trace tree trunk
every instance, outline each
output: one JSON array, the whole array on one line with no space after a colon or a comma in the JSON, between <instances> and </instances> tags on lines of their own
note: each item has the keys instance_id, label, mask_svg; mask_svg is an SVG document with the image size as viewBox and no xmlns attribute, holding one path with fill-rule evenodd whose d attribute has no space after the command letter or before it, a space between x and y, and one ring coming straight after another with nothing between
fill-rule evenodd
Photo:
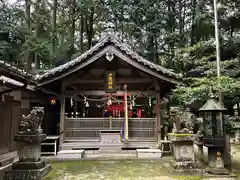
<instances>
[{"instance_id":1,"label":"tree trunk","mask_svg":"<svg viewBox=\"0 0 240 180\"><path fill-rule=\"evenodd\" d=\"M192 0L192 18L191 33L191 45L195 44L196 43L195 36L195 27L196 27L195 23L196 13L196 9L197 1L196 0Z\"/></svg>"},{"instance_id":2,"label":"tree trunk","mask_svg":"<svg viewBox=\"0 0 240 180\"><path fill-rule=\"evenodd\" d=\"M160 63L159 60L158 48L158 44L157 37L155 34L154 44L155 44L154 48L155 46L155 63L158 64Z\"/></svg>"},{"instance_id":3,"label":"tree trunk","mask_svg":"<svg viewBox=\"0 0 240 180\"><path fill-rule=\"evenodd\" d=\"M31 5L30 4L30 0L25 0L25 9L26 23L28 28L30 29L31 28L31 24L30 11Z\"/></svg>"},{"instance_id":4,"label":"tree trunk","mask_svg":"<svg viewBox=\"0 0 240 180\"><path fill-rule=\"evenodd\" d=\"M55 60L56 56L55 52L56 46L56 21L57 5L57 0L53 0L53 7L52 22L52 56L53 54L52 58L53 56L52 63L50 60L50 66L51 68L52 64Z\"/></svg>"},{"instance_id":5,"label":"tree trunk","mask_svg":"<svg viewBox=\"0 0 240 180\"><path fill-rule=\"evenodd\" d=\"M175 13L176 15L175 3L173 1L169 0L168 0L167 4L168 8L168 13L172 16L169 16L168 23L168 33L170 33L172 35L175 31L176 26ZM168 66L169 64L169 68L173 68L173 64L172 60L174 56L174 52L175 44L174 40L171 40L168 45L169 45L169 54L170 56ZM174 36L172 36L170 36L172 37Z\"/></svg>"},{"instance_id":6,"label":"tree trunk","mask_svg":"<svg viewBox=\"0 0 240 180\"><path fill-rule=\"evenodd\" d=\"M30 0L25 0L25 11L26 23L29 31L33 31L31 29L31 22L30 11L31 7ZM29 51L27 51L25 55L25 62L27 66L26 69L27 72L30 72L31 70L32 59Z\"/></svg>"},{"instance_id":7,"label":"tree trunk","mask_svg":"<svg viewBox=\"0 0 240 180\"><path fill-rule=\"evenodd\" d=\"M81 26L80 29L80 49L81 53L84 53L83 36L84 30L84 18L83 13L81 13L80 26Z\"/></svg>"},{"instance_id":8,"label":"tree trunk","mask_svg":"<svg viewBox=\"0 0 240 180\"><path fill-rule=\"evenodd\" d=\"M91 10L91 14L89 18L89 23L88 28L89 26L88 37L88 48L90 49L92 46L93 32L93 25L94 11L94 6L92 6Z\"/></svg>"},{"instance_id":9,"label":"tree trunk","mask_svg":"<svg viewBox=\"0 0 240 180\"><path fill-rule=\"evenodd\" d=\"M71 8L70 12L71 10L70 20L71 18L71 23L70 38L70 44L69 55L69 59L71 59L71 57L75 52L74 44L75 40L75 24L76 20L75 15L76 0L72 0Z\"/></svg>"},{"instance_id":10,"label":"tree trunk","mask_svg":"<svg viewBox=\"0 0 240 180\"><path fill-rule=\"evenodd\" d=\"M185 16L184 18L185 14L184 15L185 7L185 2L186 4L185 0L183 0L183 3L182 0L179 0L179 16L178 14L179 18L178 16L179 20L179 30L180 40L179 44L181 48L184 44L184 20Z\"/></svg>"},{"instance_id":11,"label":"tree trunk","mask_svg":"<svg viewBox=\"0 0 240 180\"><path fill-rule=\"evenodd\" d=\"M93 32L93 28L94 12L94 6L92 6L90 10L90 16L86 16L85 20L85 24L87 36L88 42L88 48L89 50L92 46Z\"/></svg>"},{"instance_id":12,"label":"tree trunk","mask_svg":"<svg viewBox=\"0 0 240 180\"><path fill-rule=\"evenodd\" d=\"M35 37L36 39L39 38L40 32L40 17L41 19L40 15L41 17L40 12L40 6L42 2L40 1L42 0L37 0L36 3L35 10L37 15L36 16L36 22L35 33ZM35 67L36 69L40 69L40 61L39 56L37 52L36 51L34 57L35 63Z\"/></svg>"}]
</instances>

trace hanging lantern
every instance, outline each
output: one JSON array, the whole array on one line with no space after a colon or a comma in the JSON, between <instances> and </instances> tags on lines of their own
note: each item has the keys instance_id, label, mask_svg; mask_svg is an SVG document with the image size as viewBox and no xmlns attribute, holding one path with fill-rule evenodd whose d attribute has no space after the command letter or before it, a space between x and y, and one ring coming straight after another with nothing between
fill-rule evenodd
<instances>
[{"instance_id":1,"label":"hanging lantern","mask_svg":"<svg viewBox=\"0 0 240 180\"><path fill-rule=\"evenodd\" d=\"M53 105L57 104L56 103L56 97L52 97L50 100L50 104Z\"/></svg>"}]
</instances>

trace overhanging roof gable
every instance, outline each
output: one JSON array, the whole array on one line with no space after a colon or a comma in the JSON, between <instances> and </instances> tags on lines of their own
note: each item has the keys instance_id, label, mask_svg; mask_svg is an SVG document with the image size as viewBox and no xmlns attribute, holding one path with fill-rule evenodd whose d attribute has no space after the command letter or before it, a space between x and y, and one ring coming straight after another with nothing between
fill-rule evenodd
<instances>
[{"instance_id":1,"label":"overhanging roof gable","mask_svg":"<svg viewBox=\"0 0 240 180\"><path fill-rule=\"evenodd\" d=\"M40 82L39 85L41 85L49 83L62 78L92 63L102 56L108 52L113 53L125 61L126 57L130 57L130 60L128 60L128 63L134 66L139 65L138 68L144 71L142 68L148 69L150 71L146 72L151 74L161 79L169 81L170 80L163 77L165 76L171 79L171 82L176 84L180 82L179 80L180 76L172 71L154 63L147 60L140 56L136 53L127 45L123 43L118 40L113 36L108 34L105 38L98 43L80 56L64 64L52 69L45 73L41 75L37 75L34 79ZM117 50L118 49L123 53L119 54ZM122 57L124 53L125 57Z\"/></svg>"}]
</instances>

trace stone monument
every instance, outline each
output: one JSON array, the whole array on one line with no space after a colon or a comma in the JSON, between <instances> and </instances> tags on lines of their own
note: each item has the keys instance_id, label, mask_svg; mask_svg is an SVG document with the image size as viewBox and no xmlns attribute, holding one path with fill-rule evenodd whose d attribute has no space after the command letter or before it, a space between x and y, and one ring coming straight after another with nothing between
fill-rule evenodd
<instances>
[{"instance_id":1,"label":"stone monument","mask_svg":"<svg viewBox=\"0 0 240 180\"><path fill-rule=\"evenodd\" d=\"M186 171L191 170L196 168L193 145L193 134L189 133L169 133L168 135L169 139L172 143L172 150L173 156L175 160L171 162L171 167L175 170Z\"/></svg>"},{"instance_id":2,"label":"stone monument","mask_svg":"<svg viewBox=\"0 0 240 180\"><path fill-rule=\"evenodd\" d=\"M51 165L46 162L45 160L41 160L40 155L41 157L41 142L46 139L46 134L43 134L41 127L42 121L43 121L44 109L43 107L34 107L30 114L28 116L24 116L23 114L19 129L21 131L13 139L18 143L19 147L19 161L13 164L11 170L5 172L4 180L41 180L43 176L45 176L51 169Z\"/></svg>"}]
</instances>

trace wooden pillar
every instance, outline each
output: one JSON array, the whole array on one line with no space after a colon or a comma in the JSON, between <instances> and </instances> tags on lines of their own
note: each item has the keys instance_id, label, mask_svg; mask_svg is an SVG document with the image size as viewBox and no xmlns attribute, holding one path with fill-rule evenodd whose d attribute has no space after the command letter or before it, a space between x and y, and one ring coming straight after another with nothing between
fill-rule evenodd
<instances>
[{"instance_id":1,"label":"wooden pillar","mask_svg":"<svg viewBox=\"0 0 240 180\"><path fill-rule=\"evenodd\" d=\"M160 112L160 107L161 103L160 96L160 87L158 82L156 80L155 84L156 96L156 108L155 106L156 114L156 131L155 135L156 135L157 142L160 142L161 138L161 132L160 125L161 127Z\"/></svg>"},{"instance_id":2,"label":"wooden pillar","mask_svg":"<svg viewBox=\"0 0 240 180\"><path fill-rule=\"evenodd\" d=\"M61 145L64 141L64 135L65 131L64 133L65 127L65 107L66 99L64 94L65 88L65 86L63 82L62 85L62 89L60 97L60 135L59 144Z\"/></svg>"}]
</instances>

